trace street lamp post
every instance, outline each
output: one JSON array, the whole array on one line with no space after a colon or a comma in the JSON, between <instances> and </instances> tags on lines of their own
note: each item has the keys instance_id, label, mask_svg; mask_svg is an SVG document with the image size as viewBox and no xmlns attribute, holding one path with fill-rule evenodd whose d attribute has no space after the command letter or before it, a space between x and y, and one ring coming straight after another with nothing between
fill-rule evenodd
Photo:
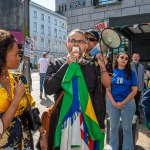
<instances>
[{"instance_id":1,"label":"street lamp post","mask_svg":"<svg viewBox=\"0 0 150 150\"><path fill-rule=\"evenodd\" d=\"M29 6L30 0L24 0L23 4L24 8L23 6L24 10L24 38L25 40L27 35L29 38ZM30 66L30 58L26 56L24 56L24 72L23 73L27 80L29 84L30 90L31 92L31 81Z\"/></svg>"}]
</instances>

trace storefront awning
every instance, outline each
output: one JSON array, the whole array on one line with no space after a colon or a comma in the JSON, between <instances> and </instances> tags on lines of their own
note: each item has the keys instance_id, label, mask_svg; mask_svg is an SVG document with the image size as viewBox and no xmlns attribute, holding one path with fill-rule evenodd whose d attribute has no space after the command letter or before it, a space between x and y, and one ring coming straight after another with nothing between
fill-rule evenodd
<instances>
[{"instance_id":1,"label":"storefront awning","mask_svg":"<svg viewBox=\"0 0 150 150\"><path fill-rule=\"evenodd\" d=\"M140 14L136 15L128 16L119 17L109 18L109 26L114 28L126 37L130 39L132 39L142 37L149 37L150 35L150 15L149 13L147 14Z\"/></svg>"},{"instance_id":2,"label":"storefront awning","mask_svg":"<svg viewBox=\"0 0 150 150\"><path fill-rule=\"evenodd\" d=\"M145 23L143 24L134 24L131 26L129 26L115 27L116 31L117 30L122 34L128 38L131 39L140 37L145 36L145 37L150 36L150 23Z\"/></svg>"}]
</instances>

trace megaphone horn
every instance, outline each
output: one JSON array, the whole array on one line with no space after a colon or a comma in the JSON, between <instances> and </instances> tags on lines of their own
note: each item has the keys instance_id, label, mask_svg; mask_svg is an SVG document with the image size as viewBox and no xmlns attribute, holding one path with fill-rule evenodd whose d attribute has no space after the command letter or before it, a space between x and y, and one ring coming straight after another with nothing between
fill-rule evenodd
<instances>
[{"instance_id":1,"label":"megaphone horn","mask_svg":"<svg viewBox=\"0 0 150 150\"><path fill-rule=\"evenodd\" d=\"M111 28L106 28L102 30L101 33L101 38L100 43L95 46L90 52L91 57L92 56L97 55L97 54L103 52L101 51L105 51L109 48L110 48L114 49L119 47L121 43L121 39L119 35L116 31Z\"/></svg>"},{"instance_id":2,"label":"megaphone horn","mask_svg":"<svg viewBox=\"0 0 150 150\"><path fill-rule=\"evenodd\" d=\"M114 49L119 47L121 43L121 39L119 35L114 29L110 28L106 28L102 30L101 35L101 39L104 44L108 47Z\"/></svg>"}]
</instances>

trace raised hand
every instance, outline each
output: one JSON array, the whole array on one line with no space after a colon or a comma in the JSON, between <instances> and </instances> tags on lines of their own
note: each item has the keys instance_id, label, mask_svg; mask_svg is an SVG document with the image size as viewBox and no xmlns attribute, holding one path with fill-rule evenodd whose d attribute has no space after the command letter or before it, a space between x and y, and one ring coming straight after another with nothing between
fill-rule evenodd
<instances>
[{"instance_id":1,"label":"raised hand","mask_svg":"<svg viewBox=\"0 0 150 150\"><path fill-rule=\"evenodd\" d=\"M15 97L18 97L16 98L21 99L24 95L26 91L26 90L22 82L21 83L21 79L17 84L15 81Z\"/></svg>"}]
</instances>

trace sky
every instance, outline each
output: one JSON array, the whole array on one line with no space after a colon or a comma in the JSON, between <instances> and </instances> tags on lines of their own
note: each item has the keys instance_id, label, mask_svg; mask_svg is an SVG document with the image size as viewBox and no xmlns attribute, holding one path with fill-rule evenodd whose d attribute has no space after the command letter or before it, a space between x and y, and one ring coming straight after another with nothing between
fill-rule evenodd
<instances>
[{"instance_id":1,"label":"sky","mask_svg":"<svg viewBox=\"0 0 150 150\"><path fill-rule=\"evenodd\" d=\"M30 0L32 1L39 4L40 5L41 5L51 10L55 11L55 0Z\"/></svg>"}]
</instances>

